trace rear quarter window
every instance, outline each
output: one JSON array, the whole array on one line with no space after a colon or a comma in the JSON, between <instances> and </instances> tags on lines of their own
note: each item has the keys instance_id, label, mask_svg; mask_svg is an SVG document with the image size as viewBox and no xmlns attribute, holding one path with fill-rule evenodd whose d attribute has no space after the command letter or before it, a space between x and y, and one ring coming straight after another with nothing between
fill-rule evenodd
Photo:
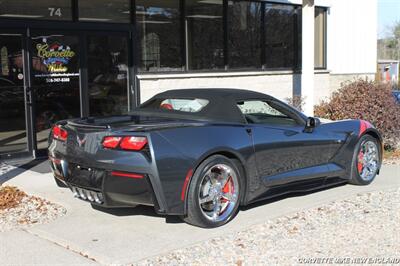
<instances>
[{"instance_id":1,"label":"rear quarter window","mask_svg":"<svg viewBox=\"0 0 400 266\"><path fill-rule=\"evenodd\" d=\"M204 107L208 105L209 101L204 99L192 98L193 99L175 98L163 98L161 99L156 99L153 101L149 103L144 104L144 105L140 107L143 108L155 110L167 110L184 112L193 113L200 112Z\"/></svg>"}]
</instances>

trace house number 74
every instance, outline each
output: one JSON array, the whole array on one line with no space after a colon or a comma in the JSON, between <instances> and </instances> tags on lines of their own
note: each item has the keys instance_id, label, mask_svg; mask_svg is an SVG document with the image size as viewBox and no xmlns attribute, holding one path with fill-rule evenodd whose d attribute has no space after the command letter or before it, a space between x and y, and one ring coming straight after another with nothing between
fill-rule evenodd
<instances>
[{"instance_id":1,"label":"house number 74","mask_svg":"<svg viewBox=\"0 0 400 266\"><path fill-rule=\"evenodd\" d=\"M58 8L50 7L48 8L50 17L56 16L61 17L62 15L61 8Z\"/></svg>"}]
</instances>

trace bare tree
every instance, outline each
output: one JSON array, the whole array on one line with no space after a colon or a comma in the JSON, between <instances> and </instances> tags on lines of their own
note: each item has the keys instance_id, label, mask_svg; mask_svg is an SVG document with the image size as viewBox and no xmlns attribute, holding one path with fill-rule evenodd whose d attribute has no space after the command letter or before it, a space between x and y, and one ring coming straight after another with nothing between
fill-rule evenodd
<instances>
[{"instance_id":1,"label":"bare tree","mask_svg":"<svg viewBox=\"0 0 400 266\"><path fill-rule=\"evenodd\" d=\"M390 27L387 30L389 34L389 37L388 37L378 40L378 57L381 59L390 59L399 60L400 58L400 21L397 21Z\"/></svg>"}]
</instances>

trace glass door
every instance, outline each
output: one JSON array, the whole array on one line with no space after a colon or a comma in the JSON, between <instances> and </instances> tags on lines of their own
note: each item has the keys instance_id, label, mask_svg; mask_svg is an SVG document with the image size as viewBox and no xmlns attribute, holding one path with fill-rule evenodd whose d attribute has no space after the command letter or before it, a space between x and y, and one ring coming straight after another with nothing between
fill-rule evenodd
<instances>
[{"instance_id":1,"label":"glass door","mask_svg":"<svg viewBox=\"0 0 400 266\"><path fill-rule=\"evenodd\" d=\"M35 97L35 125L36 131L37 149L41 150L46 149L48 144L47 139L52 126L56 122L60 120L73 118L81 116L80 107L80 39L79 35L70 34L48 33L39 32L41 33L33 33L31 39L31 52L32 86Z\"/></svg>"},{"instance_id":2,"label":"glass door","mask_svg":"<svg viewBox=\"0 0 400 266\"><path fill-rule=\"evenodd\" d=\"M25 97L24 82L25 78L24 69L23 40L22 34L0 33L0 105L1 109L0 116L0 157L9 155L16 152L27 151L28 147L28 141L26 126L26 116Z\"/></svg>"},{"instance_id":3,"label":"glass door","mask_svg":"<svg viewBox=\"0 0 400 266\"><path fill-rule=\"evenodd\" d=\"M119 115L127 113L129 108L128 71L128 35L114 33L102 34L89 33L87 36L87 58L88 80L89 112L90 116L96 116Z\"/></svg>"}]
</instances>

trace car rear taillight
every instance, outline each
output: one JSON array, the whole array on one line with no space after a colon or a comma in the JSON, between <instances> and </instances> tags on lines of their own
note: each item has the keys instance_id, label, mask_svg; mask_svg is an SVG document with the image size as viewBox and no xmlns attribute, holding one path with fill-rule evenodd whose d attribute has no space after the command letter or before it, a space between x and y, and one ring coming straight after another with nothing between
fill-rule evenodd
<instances>
[{"instance_id":1,"label":"car rear taillight","mask_svg":"<svg viewBox=\"0 0 400 266\"><path fill-rule=\"evenodd\" d=\"M68 136L68 132L59 125L55 125L53 128L52 133L53 131L53 138L62 141L66 141Z\"/></svg>"},{"instance_id":2,"label":"car rear taillight","mask_svg":"<svg viewBox=\"0 0 400 266\"><path fill-rule=\"evenodd\" d=\"M129 137L124 137L121 142L120 145L121 148L125 150L129 150L138 151L142 149L147 143L147 138L145 137L141 137L131 136Z\"/></svg>"},{"instance_id":3,"label":"car rear taillight","mask_svg":"<svg viewBox=\"0 0 400 266\"><path fill-rule=\"evenodd\" d=\"M143 149L146 145L148 142L146 137L130 136L108 136L103 139L103 140L102 144L104 148L111 149L115 149L119 148L124 150L139 151Z\"/></svg>"},{"instance_id":4,"label":"car rear taillight","mask_svg":"<svg viewBox=\"0 0 400 266\"><path fill-rule=\"evenodd\" d=\"M117 148L122 138L123 137L108 136L110 137L105 137L102 144L103 144L104 149L105 148L113 149Z\"/></svg>"}]
</instances>

